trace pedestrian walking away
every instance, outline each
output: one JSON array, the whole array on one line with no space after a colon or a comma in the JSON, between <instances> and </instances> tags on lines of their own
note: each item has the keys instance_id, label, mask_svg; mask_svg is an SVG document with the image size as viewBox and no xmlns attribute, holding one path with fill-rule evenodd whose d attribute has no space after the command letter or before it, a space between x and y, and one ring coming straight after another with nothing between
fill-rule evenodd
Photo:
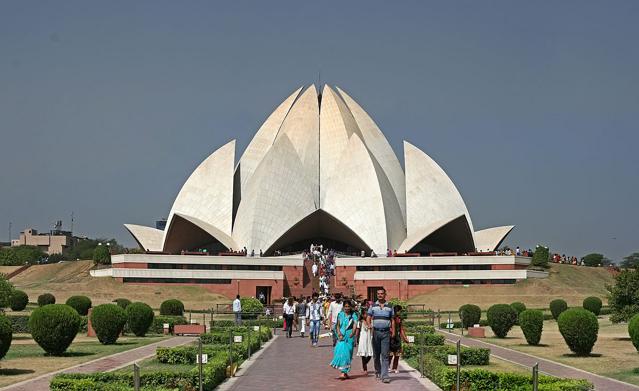
<instances>
[{"instance_id":1,"label":"pedestrian walking away","mask_svg":"<svg viewBox=\"0 0 639 391\"><path fill-rule=\"evenodd\" d=\"M388 358L390 346L390 340L394 335L394 325L392 321L394 315L392 307L386 305L386 290L380 287L377 291L377 300L375 304L369 308L368 312L369 322L373 329L373 356L376 378L380 379L385 383L389 383L390 379L388 374L389 366Z\"/></svg>"},{"instance_id":2,"label":"pedestrian walking away","mask_svg":"<svg viewBox=\"0 0 639 391\"><path fill-rule=\"evenodd\" d=\"M395 305L393 308L394 315L393 320L395 331L394 335L390 341L390 351L393 357L392 362L391 368L393 373L398 373L398 366L399 360L403 352L402 346L402 342L409 343L404 331L404 329L402 324L401 313L403 309L401 305Z\"/></svg>"},{"instance_id":3,"label":"pedestrian walking away","mask_svg":"<svg viewBox=\"0 0 639 391\"><path fill-rule=\"evenodd\" d=\"M348 373L351 369L351 365L353 349L357 327L358 315L352 311L352 303L347 299L343 304L343 310L337 315L336 330L338 341L334 349L334 357L330 364L334 368L340 370L340 381L349 378Z\"/></svg>"},{"instance_id":4,"label":"pedestrian walking away","mask_svg":"<svg viewBox=\"0 0 639 391\"><path fill-rule=\"evenodd\" d=\"M241 314L242 310L241 306L240 295L238 294L232 304L233 311L235 316L235 324L237 325L241 325L242 323L242 316Z\"/></svg>"},{"instance_id":5,"label":"pedestrian walking away","mask_svg":"<svg viewBox=\"0 0 639 391\"><path fill-rule=\"evenodd\" d=\"M307 303L305 298L300 298L300 302L298 304L296 308L296 312L298 320L298 324L300 329L300 335L303 339L305 337L306 317L307 307Z\"/></svg>"},{"instance_id":6,"label":"pedestrian walking away","mask_svg":"<svg viewBox=\"0 0 639 391\"><path fill-rule=\"evenodd\" d=\"M291 338L292 333L293 321L295 313L293 297L289 297L283 306L283 314L285 319L286 327L286 337Z\"/></svg>"},{"instance_id":7,"label":"pedestrian walking away","mask_svg":"<svg viewBox=\"0 0 639 391\"><path fill-rule=\"evenodd\" d=\"M368 375L368 370L367 366L371 359L374 353L373 350L372 339L373 335L367 314L368 308L364 306L362 306L359 319L357 356L361 357L363 374Z\"/></svg>"}]
</instances>

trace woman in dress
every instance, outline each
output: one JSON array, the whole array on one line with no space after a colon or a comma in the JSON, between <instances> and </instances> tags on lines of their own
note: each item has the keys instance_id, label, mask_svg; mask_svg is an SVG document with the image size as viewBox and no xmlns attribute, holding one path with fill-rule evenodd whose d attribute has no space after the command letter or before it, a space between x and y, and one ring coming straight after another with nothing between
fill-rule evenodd
<instances>
[{"instance_id":1,"label":"woman in dress","mask_svg":"<svg viewBox=\"0 0 639 391\"><path fill-rule=\"evenodd\" d=\"M393 320L395 324L395 335L391 338L390 343L390 353L393 357L391 370L395 373L398 373L398 367L399 359L402 354L402 341L408 344L408 340L406 336L403 328L401 316L402 306L400 305L395 305L393 309L395 314Z\"/></svg>"},{"instance_id":2,"label":"woman in dress","mask_svg":"<svg viewBox=\"0 0 639 391\"><path fill-rule=\"evenodd\" d=\"M342 311L338 314L338 318L336 326L336 330L338 341L334 349L334 357L330 365L334 368L341 370L340 380L344 380L348 378L348 373L351 368L352 355L356 332L358 319L357 314L353 313L351 301L344 301Z\"/></svg>"},{"instance_id":3,"label":"woman in dress","mask_svg":"<svg viewBox=\"0 0 639 391\"><path fill-rule=\"evenodd\" d=\"M363 371L366 376L368 374L367 365L373 356L372 335L371 325L367 316L367 309L365 305L362 305L359 320L359 335L357 352L357 356L361 357Z\"/></svg>"}]
</instances>

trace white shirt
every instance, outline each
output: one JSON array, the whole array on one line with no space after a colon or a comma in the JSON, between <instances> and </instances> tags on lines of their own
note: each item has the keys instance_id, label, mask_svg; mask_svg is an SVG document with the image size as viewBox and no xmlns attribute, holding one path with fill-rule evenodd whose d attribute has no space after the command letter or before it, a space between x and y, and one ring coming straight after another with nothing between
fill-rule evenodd
<instances>
[{"instance_id":1,"label":"white shirt","mask_svg":"<svg viewBox=\"0 0 639 391\"><path fill-rule=\"evenodd\" d=\"M307 305L306 316L308 318L311 320L320 320L322 316L322 304L319 302L312 302Z\"/></svg>"},{"instance_id":2,"label":"white shirt","mask_svg":"<svg viewBox=\"0 0 639 391\"><path fill-rule=\"evenodd\" d=\"M342 311L343 303L339 303L336 301L334 301L330 303L328 312L327 316L329 320L330 319L332 324L338 323L337 322L338 313Z\"/></svg>"},{"instance_id":3,"label":"white shirt","mask_svg":"<svg viewBox=\"0 0 639 391\"><path fill-rule=\"evenodd\" d=\"M294 305L289 305L288 302L286 302L283 307L283 313L288 315L292 315L295 313L295 309Z\"/></svg>"},{"instance_id":4,"label":"white shirt","mask_svg":"<svg viewBox=\"0 0 639 391\"><path fill-rule=\"evenodd\" d=\"M314 263L312 267L312 272L314 275L317 274L318 268L317 264Z\"/></svg>"},{"instance_id":5,"label":"white shirt","mask_svg":"<svg viewBox=\"0 0 639 391\"><path fill-rule=\"evenodd\" d=\"M240 300L236 298L233 302L233 312L241 312L241 304Z\"/></svg>"}]
</instances>

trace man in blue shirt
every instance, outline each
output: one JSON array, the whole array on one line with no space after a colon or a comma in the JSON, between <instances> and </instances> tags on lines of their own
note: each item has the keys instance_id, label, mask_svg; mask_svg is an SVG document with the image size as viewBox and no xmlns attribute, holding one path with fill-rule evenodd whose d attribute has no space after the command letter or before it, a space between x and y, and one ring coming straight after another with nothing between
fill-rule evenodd
<instances>
[{"instance_id":1,"label":"man in blue shirt","mask_svg":"<svg viewBox=\"0 0 639 391\"><path fill-rule=\"evenodd\" d=\"M390 383L389 373L388 375L389 366L388 355L389 357L390 340L394 337L395 329L393 320L394 312L392 306L387 305L386 300L386 290L382 287L377 290L377 302L368 309L368 321L373 330L373 344L374 362L376 378L380 379L385 383Z\"/></svg>"}]
</instances>

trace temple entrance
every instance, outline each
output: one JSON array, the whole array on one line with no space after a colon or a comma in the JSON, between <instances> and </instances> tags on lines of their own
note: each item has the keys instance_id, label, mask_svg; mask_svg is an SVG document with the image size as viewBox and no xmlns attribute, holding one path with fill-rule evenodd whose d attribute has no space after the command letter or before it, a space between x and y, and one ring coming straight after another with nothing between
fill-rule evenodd
<instances>
[{"instance_id":1,"label":"temple entrance","mask_svg":"<svg viewBox=\"0 0 639 391\"><path fill-rule=\"evenodd\" d=\"M277 249L283 253L296 253L305 250L309 250L311 244L322 245L325 249L330 248L343 253L357 255L363 250L370 254L371 249L362 239L349 228L337 219L328 213L320 209L314 212L299 222L278 239L265 253L267 255L272 255Z\"/></svg>"}]
</instances>

